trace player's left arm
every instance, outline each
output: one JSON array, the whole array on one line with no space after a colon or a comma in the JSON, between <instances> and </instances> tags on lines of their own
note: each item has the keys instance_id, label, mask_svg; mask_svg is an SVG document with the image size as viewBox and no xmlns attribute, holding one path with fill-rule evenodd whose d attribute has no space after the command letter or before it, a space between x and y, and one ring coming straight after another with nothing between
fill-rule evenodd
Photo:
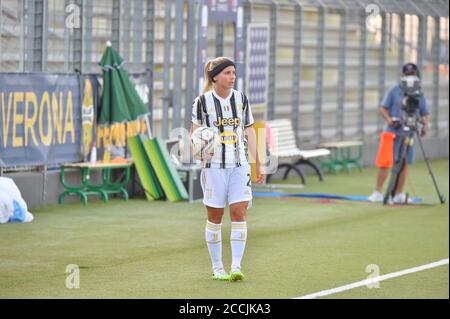
<instances>
[{"instance_id":1,"label":"player's left arm","mask_svg":"<svg viewBox=\"0 0 450 319\"><path fill-rule=\"evenodd\" d=\"M256 183L263 183L265 179L265 177L263 173L262 172L260 160L256 142L256 135L254 129L252 125L245 127L244 131L245 137L246 135L248 145L248 149L253 159L255 159L256 173L257 179Z\"/></svg>"}]
</instances>

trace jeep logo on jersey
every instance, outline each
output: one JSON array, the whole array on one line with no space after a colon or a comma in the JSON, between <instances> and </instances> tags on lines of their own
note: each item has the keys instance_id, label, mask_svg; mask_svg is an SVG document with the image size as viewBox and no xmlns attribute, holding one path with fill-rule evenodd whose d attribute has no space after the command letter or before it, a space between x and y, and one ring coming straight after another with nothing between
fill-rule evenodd
<instances>
[{"instance_id":1,"label":"jeep logo on jersey","mask_svg":"<svg viewBox=\"0 0 450 319\"><path fill-rule=\"evenodd\" d=\"M236 144L238 140L238 136L236 133L229 131L224 131L224 132L220 134L220 140L222 144L230 145L235 144Z\"/></svg>"},{"instance_id":2,"label":"jeep logo on jersey","mask_svg":"<svg viewBox=\"0 0 450 319\"><path fill-rule=\"evenodd\" d=\"M219 116L218 120L213 123L216 127L223 126L232 126L236 127L239 126L240 122L240 119L238 118L228 118L221 119Z\"/></svg>"}]
</instances>

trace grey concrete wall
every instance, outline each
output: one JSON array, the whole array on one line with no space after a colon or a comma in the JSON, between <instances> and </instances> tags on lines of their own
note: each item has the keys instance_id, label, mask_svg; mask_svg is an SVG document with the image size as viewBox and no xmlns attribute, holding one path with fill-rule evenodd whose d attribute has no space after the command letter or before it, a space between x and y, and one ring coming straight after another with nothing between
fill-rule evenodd
<instances>
[{"instance_id":1,"label":"grey concrete wall","mask_svg":"<svg viewBox=\"0 0 450 319\"><path fill-rule=\"evenodd\" d=\"M64 192L64 188L59 179L59 170L55 170L53 171L49 171L48 170L44 189L44 174L40 172L13 172L4 174L4 176L12 178L20 190L23 197L29 208L50 204L57 204L59 195ZM77 171L67 171L65 175L69 185L75 185L81 183L80 173ZM92 183L99 183L101 179L100 173L94 172L91 176ZM64 202L79 202L79 196L66 196ZM89 199L99 198L99 196L94 195L90 195Z\"/></svg>"}]
</instances>

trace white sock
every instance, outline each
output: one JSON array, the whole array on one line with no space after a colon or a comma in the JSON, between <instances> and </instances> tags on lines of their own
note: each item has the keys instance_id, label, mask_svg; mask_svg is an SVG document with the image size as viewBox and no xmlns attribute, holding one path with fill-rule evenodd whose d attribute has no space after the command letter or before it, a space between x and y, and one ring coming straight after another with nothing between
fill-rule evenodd
<instances>
[{"instance_id":1,"label":"white sock","mask_svg":"<svg viewBox=\"0 0 450 319\"><path fill-rule=\"evenodd\" d=\"M205 238L210 256L212 264L213 271L223 269L222 256L222 247L221 224L215 224L207 221L205 231Z\"/></svg>"},{"instance_id":2,"label":"white sock","mask_svg":"<svg viewBox=\"0 0 450 319\"><path fill-rule=\"evenodd\" d=\"M232 260L231 271L240 271L241 266L241 262L244 252L246 243L247 235L247 225L246 221L241 222L231 222L231 234L230 239L232 254Z\"/></svg>"}]
</instances>

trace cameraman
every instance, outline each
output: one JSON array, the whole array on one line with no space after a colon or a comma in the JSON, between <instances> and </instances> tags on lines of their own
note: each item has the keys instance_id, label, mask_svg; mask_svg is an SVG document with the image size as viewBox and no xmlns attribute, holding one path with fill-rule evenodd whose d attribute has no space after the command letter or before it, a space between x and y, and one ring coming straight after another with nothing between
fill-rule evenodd
<instances>
[{"instance_id":1,"label":"cameraman","mask_svg":"<svg viewBox=\"0 0 450 319\"><path fill-rule=\"evenodd\" d=\"M382 202L385 196L381 193L384 183L389 175L389 170L398 158L398 151L404 137L403 126L401 120L405 118L405 112L402 107L405 98L405 94L400 84L396 84L386 93L379 111L386 123L384 130L381 135L376 164L379 169L376 182L376 190L367 198L372 202ZM414 142L406 155L407 159L400 175L394 198L392 198L392 202L397 204L405 202L406 196L403 192L404 186L408 171L407 165L413 163L414 149ZM419 96L419 114L421 117L423 126L420 132L421 136L425 136L428 130L429 114L427 102L423 94ZM408 77L416 77L420 80L420 73L416 64L408 63L402 67L402 80L408 80Z\"/></svg>"}]
</instances>

